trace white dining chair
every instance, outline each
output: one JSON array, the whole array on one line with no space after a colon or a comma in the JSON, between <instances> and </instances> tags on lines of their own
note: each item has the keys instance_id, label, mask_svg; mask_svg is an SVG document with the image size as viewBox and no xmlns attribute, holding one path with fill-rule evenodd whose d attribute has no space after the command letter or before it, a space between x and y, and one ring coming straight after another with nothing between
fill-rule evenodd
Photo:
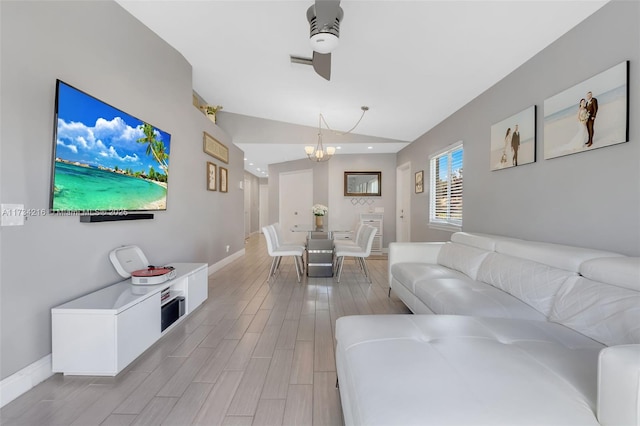
<instances>
[{"instance_id":1,"label":"white dining chair","mask_svg":"<svg viewBox=\"0 0 640 426\"><path fill-rule=\"evenodd\" d=\"M366 260L370 256L371 250L377 229L366 224L361 231L360 241L360 245L353 247L342 247L335 250L337 274L337 281L339 284L345 257L354 257L359 262L365 276L370 283L371 281Z\"/></svg>"},{"instance_id":2,"label":"white dining chair","mask_svg":"<svg viewBox=\"0 0 640 426\"><path fill-rule=\"evenodd\" d=\"M277 240L275 245L294 246L298 246L303 248L303 250L306 248L305 245L299 242L288 240L284 234L280 225L278 222L271 225L275 231Z\"/></svg>"},{"instance_id":3,"label":"white dining chair","mask_svg":"<svg viewBox=\"0 0 640 426\"><path fill-rule=\"evenodd\" d=\"M360 222L353 233L354 236L353 239L347 240L334 240L334 245L336 249L344 247L357 247L359 239L361 236L363 227L366 226L363 222Z\"/></svg>"},{"instance_id":4,"label":"white dining chair","mask_svg":"<svg viewBox=\"0 0 640 426\"><path fill-rule=\"evenodd\" d=\"M304 246L286 245L278 245L275 228L271 224L262 228L262 230L266 240L268 253L273 258L267 280L268 281L275 275L279 267L282 257L289 256L294 257L294 262L296 270L298 283L300 282L302 273L304 270L304 264L303 260Z\"/></svg>"}]
</instances>

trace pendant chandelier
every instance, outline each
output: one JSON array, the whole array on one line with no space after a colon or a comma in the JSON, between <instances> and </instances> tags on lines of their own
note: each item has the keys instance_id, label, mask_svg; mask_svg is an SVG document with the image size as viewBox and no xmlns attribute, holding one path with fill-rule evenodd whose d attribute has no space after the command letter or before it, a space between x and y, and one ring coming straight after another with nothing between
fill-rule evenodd
<instances>
[{"instance_id":1,"label":"pendant chandelier","mask_svg":"<svg viewBox=\"0 0 640 426\"><path fill-rule=\"evenodd\" d=\"M309 145L305 147L305 152L309 160L317 162L329 161L335 153L336 149L335 147L324 147L322 140L322 123L327 127L327 129L338 135L345 135L351 133L358 125L364 116L364 115L369 108L366 105L361 107L362 112L361 116L354 126L349 130L345 132L337 132L331 129L324 118L322 114L319 115L318 136L316 147Z\"/></svg>"}]
</instances>

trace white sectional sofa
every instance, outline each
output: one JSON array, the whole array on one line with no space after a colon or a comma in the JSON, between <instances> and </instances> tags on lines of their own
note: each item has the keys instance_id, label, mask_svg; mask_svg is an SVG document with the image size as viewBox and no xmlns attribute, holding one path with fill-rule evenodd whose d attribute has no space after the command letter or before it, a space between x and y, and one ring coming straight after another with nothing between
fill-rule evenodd
<instances>
[{"instance_id":1,"label":"white sectional sofa","mask_svg":"<svg viewBox=\"0 0 640 426\"><path fill-rule=\"evenodd\" d=\"M479 234L456 233L448 243L391 243L389 249L389 283L393 290L416 315L386 315L341 317L336 322L336 362L345 423L353 425L640 425L640 259L607 252Z\"/></svg>"}]
</instances>

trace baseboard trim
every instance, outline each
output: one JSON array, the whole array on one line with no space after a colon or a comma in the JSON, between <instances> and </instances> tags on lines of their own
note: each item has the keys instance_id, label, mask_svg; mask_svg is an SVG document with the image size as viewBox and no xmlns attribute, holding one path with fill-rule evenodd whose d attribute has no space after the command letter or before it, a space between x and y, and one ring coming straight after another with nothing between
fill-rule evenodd
<instances>
[{"instance_id":1,"label":"baseboard trim","mask_svg":"<svg viewBox=\"0 0 640 426\"><path fill-rule=\"evenodd\" d=\"M0 381L0 407L4 406L35 386L53 375L52 368L52 356L49 354L10 376Z\"/></svg>"},{"instance_id":2,"label":"baseboard trim","mask_svg":"<svg viewBox=\"0 0 640 426\"><path fill-rule=\"evenodd\" d=\"M226 266L232 262L245 255L245 249L243 248L236 252L214 264L208 266L208 275L211 275Z\"/></svg>"}]
</instances>

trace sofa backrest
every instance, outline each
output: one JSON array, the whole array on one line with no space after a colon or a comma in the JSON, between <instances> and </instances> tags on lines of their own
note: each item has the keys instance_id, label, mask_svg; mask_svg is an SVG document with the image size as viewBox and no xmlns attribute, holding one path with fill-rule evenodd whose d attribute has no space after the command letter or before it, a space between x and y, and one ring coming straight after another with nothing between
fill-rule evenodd
<instances>
[{"instance_id":1,"label":"sofa backrest","mask_svg":"<svg viewBox=\"0 0 640 426\"><path fill-rule=\"evenodd\" d=\"M516 297L548 317L555 302L556 295L567 279L579 276L581 266L592 259L609 258L625 259L626 257L616 253L578 247L541 242L530 241L501 236L477 233L457 232L452 235L450 243L445 244L438 258L438 263L464 273L473 279L492 285Z\"/></svg>"},{"instance_id":2,"label":"sofa backrest","mask_svg":"<svg viewBox=\"0 0 640 426\"><path fill-rule=\"evenodd\" d=\"M557 293L548 320L562 324L608 346L640 343L640 258L624 257L595 258L584 262L579 269L581 276L568 279Z\"/></svg>"},{"instance_id":3,"label":"sofa backrest","mask_svg":"<svg viewBox=\"0 0 640 426\"><path fill-rule=\"evenodd\" d=\"M530 260L493 252L488 254L482 263L478 271L477 280L494 286L523 301L547 317L549 316L556 294L565 281L570 277L579 275L577 273L564 270Z\"/></svg>"},{"instance_id":4,"label":"sofa backrest","mask_svg":"<svg viewBox=\"0 0 640 426\"><path fill-rule=\"evenodd\" d=\"M494 251L497 237L492 235L475 233L457 232L451 235L451 242L462 244L473 247L488 251Z\"/></svg>"},{"instance_id":5,"label":"sofa backrest","mask_svg":"<svg viewBox=\"0 0 640 426\"><path fill-rule=\"evenodd\" d=\"M441 248L438 254L437 263L441 265L460 272L475 280L477 276L478 270L481 264L485 258L490 252L482 249L454 242L446 242Z\"/></svg>"},{"instance_id":6,"label":"sofa backrest","mask_svg":"<svg viewBox=\"0 0 640 426\"><path fill-rule=\"evenodd\" d=\"M530 260L557 268L578 273L581 264L590 259L608 257L624 257L616 253L571 246L540 242L503 238L496 240L495 251L501 253L516 257Z\"/></svg>"}]
</instances>

